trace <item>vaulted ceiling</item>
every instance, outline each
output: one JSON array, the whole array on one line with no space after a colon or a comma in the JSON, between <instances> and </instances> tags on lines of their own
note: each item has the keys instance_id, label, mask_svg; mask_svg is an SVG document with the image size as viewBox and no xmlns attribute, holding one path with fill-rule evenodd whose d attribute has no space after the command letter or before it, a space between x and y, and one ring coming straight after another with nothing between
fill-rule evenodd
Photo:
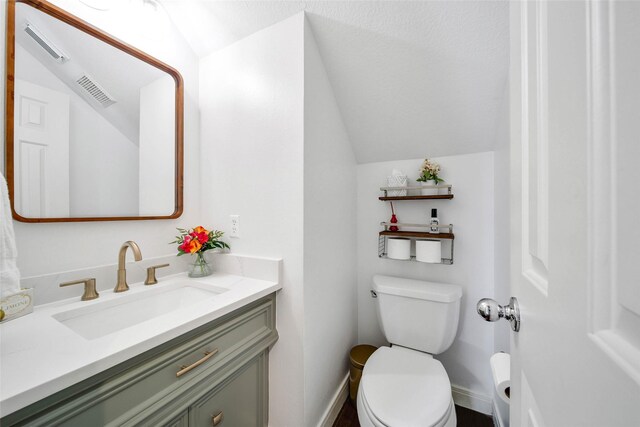
<instances>
[{"instance_id":1,"label":"vaulted ceiling","mask_svg":"<svg viewBox=\"0 0 640 427\"><path fill-rule=\"evenodd\" d=\"M358 163L460 154L492 150L497 128L507 111L504 107L507 94L509 30L507 1L293 1L237 1L163 0L163 5L188 42L199 56L204 56L301 11L305 11L314 33L336 96Z\"/></svg>"}]
</instances>

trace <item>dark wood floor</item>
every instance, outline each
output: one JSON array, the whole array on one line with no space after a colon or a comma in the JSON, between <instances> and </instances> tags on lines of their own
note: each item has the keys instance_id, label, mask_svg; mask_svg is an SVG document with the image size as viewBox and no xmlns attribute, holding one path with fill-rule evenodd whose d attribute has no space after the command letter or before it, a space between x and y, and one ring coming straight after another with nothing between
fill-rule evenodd
<instances>
[{"instance_id":1,"label":"dark wood floor","mask_svg":"<svg viewBox=\"0 0 640 427\"><path fill-rule=\"evenodd\" d=\"M493 421L490 416L467 409L456 405L457 427L493 427ZM342 408L336 420L333 425L333 427L360 427L358 420L356 407L348 398Z\"/></svg>"}]
</instances>

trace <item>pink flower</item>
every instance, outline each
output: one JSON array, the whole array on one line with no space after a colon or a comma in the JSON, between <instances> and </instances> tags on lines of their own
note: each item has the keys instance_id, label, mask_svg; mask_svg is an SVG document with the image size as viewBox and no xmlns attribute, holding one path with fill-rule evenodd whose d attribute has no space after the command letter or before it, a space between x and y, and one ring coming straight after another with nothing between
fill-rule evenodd
<instances>
[{"instance_id":1,"label":"pink flower","mask_svg":"<svg viewBox=\"0 0 640 427\"><path fill-rule=\"evenodd\" d=\"M192 239L192 237L188 235L185 236L182 244L178 246L180 250L181 250L186 253L189 253L190 243Z\"/></svg>"},{"instance_id":2,"label":"pink flower","mask_svg":"<svg viewBox=\"0 0 640 427\"><path fill-rule=\"evenodd\" d=\"M209 238L208 234L204 232L199 232L201 233L197 233L197 238L200 243L203 244L207 242Z\"/></svg>"}]
</instances>

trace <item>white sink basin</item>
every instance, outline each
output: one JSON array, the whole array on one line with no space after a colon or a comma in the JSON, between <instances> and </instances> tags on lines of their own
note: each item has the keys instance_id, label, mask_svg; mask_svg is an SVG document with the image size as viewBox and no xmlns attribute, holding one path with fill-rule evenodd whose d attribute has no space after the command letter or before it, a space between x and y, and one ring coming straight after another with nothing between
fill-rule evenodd
<instances>
[{"instance_id":1,"label":"white sink basin","mask_svg":"<svg viewBox=\"0 0 640 427\"><path fill-rule=\"evenodd\" d=\"M191 281L180 281L171 284L115 295L111 299L104 301L98 301L88 306L57 313L51 316L56 320L86 339L91 340L137 325L141 323L205 301L227 290L226 289Z\"/></svg>"}]
</instances>

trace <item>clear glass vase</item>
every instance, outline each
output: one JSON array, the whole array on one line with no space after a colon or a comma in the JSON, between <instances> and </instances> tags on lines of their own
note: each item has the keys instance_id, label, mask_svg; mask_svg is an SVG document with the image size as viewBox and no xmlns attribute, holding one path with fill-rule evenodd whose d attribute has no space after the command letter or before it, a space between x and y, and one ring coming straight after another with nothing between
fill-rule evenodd
<instances>
[{"instance_id":1,"label":"clear glass vase","mask_svg":"<svg viewBox=\"0 0 640 427\"><path fill-rule=\"evenodd\" d=\"M195 254L196 256L194 262L190 264L190 268L188 274L189 277L197 278L211 275L213 271L211 267L206 260L203 252L199 252Z\"/></svg>"}]
</instances>

